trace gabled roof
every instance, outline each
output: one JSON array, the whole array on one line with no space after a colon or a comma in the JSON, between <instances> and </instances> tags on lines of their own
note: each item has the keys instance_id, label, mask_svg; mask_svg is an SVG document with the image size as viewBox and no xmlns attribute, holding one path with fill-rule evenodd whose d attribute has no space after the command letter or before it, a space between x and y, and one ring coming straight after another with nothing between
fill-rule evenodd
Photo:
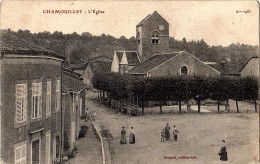
<instances>
[{"instance_id":1,"label":"gabled roof","mask_svg":"<svg viewBox=\"0 0 260 164\"><path fill-rule=\"evenodd\" d=\"M179 54L183 52L184 51L179 51L181 52L175 52L167 54L165 54L155 55L141 63L127 72L130 74L147 74L147 72L148 72L160 65L174 57Z\"/></svg>"},{"instance_id":2,"label":"gabled roof","mask_svg":"<svg viewBox=\"0 0 260 164\"><path fill-rule=\"evenodd\" d=\"M137 27L142 25L151 17L155 14L158 14L161 18L167 22L168 25L169 23L156 11L154 11L153 14L150 14L145 17L141 22L136 25Z\"/></svg>"},{"instance_id":3,"label":"gabled roof","mask_svg":"<svg viewBox=\"0 0 260 164\"><path fill-rule=\"evenodd\" d=\"M138 65L140 63L140 59L138 53L135 51L125 51L126 52L126 56L128 63L128 65ZM119 51L115 51L118 57L119 62L121 62L124 51Z\"/></svg>"},{"instance_id":4,"label":"gabled roof","mask_svg":"<svg viewBox=\"0 0 260 164\"><path fill-rule=\"evenodd\" d=\"M257 56L253 57L251 57L241 68L239 71L240 73L244 68L251 60L255 58L260 58Z\"/></svg>"},{"instance_id":5,"label":"gabled roof","mask_svg":"<svg viewBox=\"0 0 260 164\"><path fill-rule=\"evenodd\" d=\"M89 62L89 66L93 72L94 73L99 73L110 72L111 68L111 66L112 62L105 62L97 61L95 62Z\"/></svg>"},{"instance_id":6,"label":"gabled roof","mask_svg":"<svg viewBox=\"0 0 260 164\"><path fill-rule=\"evenodd\" d=\"M41 55L54 57L65 60L65 57L61 56L61 55L54 52L41 46L28 41L17 36L7 31L3 30L1 30L0 33L0 51L6 53L11 53L27 55Z\"/></svg>"},{"instance_id":7,"label":"gabled roof","mask_svg":"<svg viewBox=\"0 0 260 164\"><path fill-rule=\"evenodd\" d=\"M86 87L83 82L79 79L80 78L76 76L76 73L70 70L67 69L63 71L62 82L62 90L64 93L73 92L77 92L81 91L81 90L86 88Z\"/></svg>"},{"instance_id":8,"label":"gabled roof","mask_svg":"<svg viewBox=\"0 0 260 164\"><path fill-rule=\"evenodd\" d=\"M65 68L72 70L85 70L88 64L89 63L80 63L82 64L73 65L69 65Z\"/></svg>"}]
</instances>

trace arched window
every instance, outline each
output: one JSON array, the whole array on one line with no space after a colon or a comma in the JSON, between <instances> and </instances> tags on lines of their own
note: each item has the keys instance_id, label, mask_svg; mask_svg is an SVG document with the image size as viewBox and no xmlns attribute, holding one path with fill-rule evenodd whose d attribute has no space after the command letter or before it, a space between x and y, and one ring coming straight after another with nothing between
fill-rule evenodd
<instances>
[{"instance_id":1,"label":"arched window","mask_svg":"<svg viewBox=\"0 0 260 164\"><path fill-rule=\"evenodd\" d=\"M185 66L182 66L180 71L181 75L188 75L188 67L184 65Z\"/></svg>"},{"instance_id":2,"label":"arched window","mask_svg":"<svg viewBox=\"0 0 260 164\"><path fill-rule=\"evenodd\" d=\"M158 44L160 39L160 33L158 31L154 31L152 35L152 36L151 40L153 44Z\"/></svg>"}]
</instances>

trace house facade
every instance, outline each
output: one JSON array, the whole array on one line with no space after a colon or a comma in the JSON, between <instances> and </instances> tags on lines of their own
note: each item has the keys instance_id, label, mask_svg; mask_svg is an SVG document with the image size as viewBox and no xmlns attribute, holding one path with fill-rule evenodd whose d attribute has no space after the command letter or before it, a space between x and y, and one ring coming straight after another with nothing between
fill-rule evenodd
<instances>
[{"instance_id":1,"label":"house facade","mask_svg":"<svg viewBox=\"0 0 260 164\"><path fill-rule=\"evenodd\" d=\"M1 69L0 74L1 84L1 161L4 163L24 163L29 164L40 163L45 164L61 162L62 146L62 117L61 94L62 69L64 59L65 58L53 52L21 39L13 35L1 31L1 43L0 65Z\"/></svg>"},{"instance_id":2,"label":"house facade","mask_svg":"<svg viewBox=\"0 0 260 164\"><path fill-rule=\"evenodd\" d=\"M240 69L241 76L254 76L259 77L259 57L254 57L250 58L248 62Z\"/></svg>"},{"instance_id":3,"label":"house facade","mask_svg":"<svg viewBox=\"0 0 260 164\"><path fill-rule=\"evenodd\" d=\"M86 68L86 69L82 75L82 77L84 80L84 84L86 84L89 89L93 89L92 79L93 79L94 74L99 73L101 73L110 72L111 68L111 62L99 61L92 61L94 62L89 62L87 67Z\"/></svg>"},{"instance_id":4,"label":"house facade","mask_svg":"<svg viewBox=\"0 0 260 164\"><path fill-rule=\"evenodd\" d=\"M64 137L63 142L64 140L64 146L63 144L64 151L63 155L68 156L72 155L76 147L78 139L78 135L80 131L80 120L82 115L84 115L85 111L85 94L86 94L85 90L85 86L81 80L80 75L72 71L66 69L65 68L63 72L62 93L62 106L64 110L64 128Z\"/></svg>"}]
</instances>

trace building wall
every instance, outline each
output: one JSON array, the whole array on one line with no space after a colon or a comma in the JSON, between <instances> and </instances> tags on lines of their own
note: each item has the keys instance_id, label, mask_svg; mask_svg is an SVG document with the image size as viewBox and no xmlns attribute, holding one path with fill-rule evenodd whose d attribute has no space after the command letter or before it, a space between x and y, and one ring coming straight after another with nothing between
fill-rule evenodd
<instances>
[{"instance_id":1,"label":"building wall","mask_svg":"<svg viewBox=\"0 0 260 164\"><path fill-rule=\"evenodd\" d=\"M1 101L2 105L1 112L1 156L2 160L6 163L14 163L15 157L14 146L22 142L26 143L26 149L27 163L31 162L31 141L36 137L41 136L41 143L40 147L41 151L41 155L40 159L42 163L46 163L45 160L45 135L47 131L50 131L51 137L51 159L55 157L52 156L53 152L53 141L56 135L61 135L61 109L57 112L55 108L56 82L56 78L61 78L61 67L62 65L60 61L55 61L50 59L30 58L3 58L2 60L1 81L2 89L1 93L2 97ZM25 124L20 126L15 124L16 103L16 84L22 82L27 82L27 120ZM32 100L32 84L33 80L38 80L42 82L42 118L37 121L31 120ZM52 82L51 103L51 116L46 119L46 92L47 78L51 78ZM44 128L44 131L31 135L29 133L42 128Z\"/></svg>"},{"instance_id":2,"label":"building wall","mask_svg":"<svg viewBox=\"0 0 260 164\"><path fill-rule=\"evenodd\" d=\"M85 90L80 91L82 92L76 93L71 93L73 92L65 93L63 95L63 106L65 115L64 116L64 150L65 154L67 153L71 153L75 145L75 141L77 141L80 130L80 120L81 116L80 114L80 110L82 110L82 113L85 112ZM80 107L80 98L82 98L82 109L78 108Z\"/></svg>"},{"instance_id":3,"label":"building wall","mask_svg":"<svg viewBox=\"0 0 260 164\"><path fill-rule=\"evenodd\" d=\"M168 76L173 75L180 74L180 70L183 65L184 67L184 65L188 67L188 74L191 75L195 75L208 76L206 77L212 76L216 76L221 74L212 69L208 66L204 64L200 61L196 59L187 53L185 52L183 52L183 53L173 58L167 62L159 66L155 69L148 73L148 77Z\"/></svg>"},{"instance_id":4,"label":"building wall","mask_svg":"<svg viewBox=\"0 0 260 164\"><path fill-rule=\"evenodd\" d=\"M139 31L140 37L140 45L138 45L138 52L140 55L142 61L143 61L155 54L159 54L165 52L166 49L169 48L169 26L167 22L163 19L162 18L158 13L154 13L147 21L146 20L142 26L143 27L137 27L137 34ZM154 31L158 31L160 34L160 39L158 44L153 44L151 38ZM164 25L164 29L162 30L158 27L162 25L163 27Z\"/></svg>"},{"instance_id":5,"label":"building wall","mask_svg":"<svg viewBox=\"0 0 260 164\"><path fill-rule=\"evenodd\" d=\"M241 76L251 76L251 75L259 77L259 58L252 58L248 63L243 69L241 72Z\"/></svg>"},{"instance_id":6,"label":"building wall","mask_svg":"<svg viewBox=\"0 0 260 164\"><path fill-rule=\"evenodd\" d=\"M70 142L71 126L71 121L72 117L71 119L72 102L72 94L71 92L69 93L63 93L62 101L63 105L64 113L64 136L63 134L64 138L63 140L64 142L64 152L69 150L71 147L72 146Z\"/></svg>"},{"instance_id":7,"label":"building wall","mask_svg":"<svg viewBox=\"0 0 260 164\"><path fill-rule=\"evenodd\" d=\"M83 79L84 84L85 84L91 88L93 87L92 82L93 74L92 70L89 65L86 67L86 69L83 74L82 77L84 80Z\"/></svg>"}]
</instances>

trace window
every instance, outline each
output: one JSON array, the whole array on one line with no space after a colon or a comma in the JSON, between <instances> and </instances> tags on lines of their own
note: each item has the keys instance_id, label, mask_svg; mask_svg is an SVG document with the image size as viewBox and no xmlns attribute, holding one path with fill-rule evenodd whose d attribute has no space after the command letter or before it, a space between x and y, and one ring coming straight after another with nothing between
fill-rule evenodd
<instances>
[{"instance_id":1,"label":"window","mask_svg":"<svg viewBox=\"0 0 260 164\"><path fill-rule=\"evenodd\" d=\"M60 106L60 81L59 78L56 82L56 100L55 107L56 105L56 110L59 110Z\"/></svg>"},{"instance_id":2,"label":"window","mask_svg":"<svg viewBox=\"0 0 260 164\"><path fill-rule=\"evenodd\" d=\"M16 148L15 149L15 164L27 164L26 157L26 144L20 146Z\"/></svg>"},{"instance_id":3,"label":"window","mask_svg":"<svg viewBox=\"0 0 260 164\"><path fill-rule=\"evenodd\" d=\"M49 117L51 114L51 81L49 81L51 80L47 81L47 85L46 100L46 117Z\"/></svg>"},{"instance_id":4,"label":"window","mask_svg":"<svg viewBox=\"0 0 260 164\"><path fill-rule=\"evenodd\" d=\"M138 32L136 37L137 39L138 46L140 43L140 33Z\"/></svg>"},{"instance_id":5,"label":"window","mask_svg":"<svg viewBox=\"0 0 260 164\"><path fill-rule=\"evenodd\" d=\"M42 102L42 83L33 83L32 86L32 117L33 119L40 118L42 113L42 106L41 108Z\"/></svg>"},{"instance_id":6,"label":"window","mask_svg":"<svg viewBox=\"0 0 260 164\"><path fill-rule=\"evenodd\" d=\"M181 75L188 75L188 67L186 66L182 66L181 69Z\"/></svg>"},{"instance_id":7,"label":"window","mask_svg":"<svg viewBox=\"0 0 260 164\"><path fill-rule=\"evenodd\" d=\"M56 136L56 158L59 158L60 144L59 136Z\"/></svg>"},{"instance_id":8,"label":"window","mask_svg":"<svg viewBox=\"0 0 260 164\"><path fill-rule=\"evenodd\" d=\"M16 122L19 123L26 121L27 107L27 84L17 84L16 87Z\"/></svg>"},{"instance_id":9,"label":"window","mask_svg":"<svg viewBox=\"0 0 260 164\"><path fill-rule=\"evenodd\" d=\"M50 159L51 149L51 137L50 132L47 132L46 135L46 144L45 142L46 148L46 162L44 163L49 164L50 164L50 161L51 157Z\"/></svg>"},{"instance_id":10,"label":"window","mask_svg":"<svg viewBox=\"0 0 260 164\"><path fill-rule=\"evenodd\" d=\"M158 31L154 31L152 35L151 41L152 39L152 44L158 44L160 39L160 35Z\"/></svg>"}]
</instances>

